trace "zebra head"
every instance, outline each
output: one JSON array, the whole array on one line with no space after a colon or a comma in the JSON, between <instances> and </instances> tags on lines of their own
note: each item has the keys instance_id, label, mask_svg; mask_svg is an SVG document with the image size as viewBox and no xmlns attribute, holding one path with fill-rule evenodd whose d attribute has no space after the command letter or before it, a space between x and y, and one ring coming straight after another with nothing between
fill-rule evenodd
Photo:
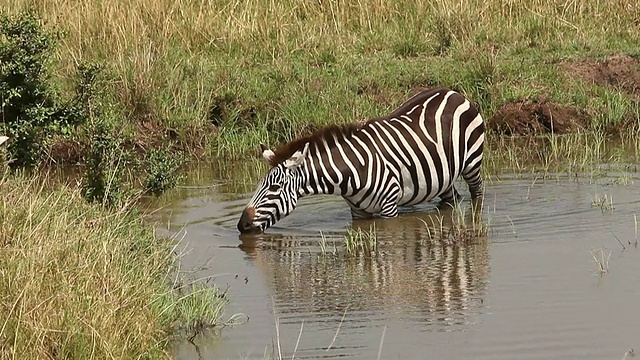
<instances>
[{"instance_id":1,"label":"zebra head","mask_svg":"<svg viewBox=\"0 0 640 360\"><path fill-rule=\"evenodd\" d=\"M292 212L296 207L303 179L301 167L310 150L308 142L302 150L298 150L288 159L273 166L264 178L260 182L254 195L245 208L237 225L238 230L242 233L253 233L262 232ZM262 147L264 159L270 164L274 163L275 155L273 151Z\"/></svg>"}]
</instances>

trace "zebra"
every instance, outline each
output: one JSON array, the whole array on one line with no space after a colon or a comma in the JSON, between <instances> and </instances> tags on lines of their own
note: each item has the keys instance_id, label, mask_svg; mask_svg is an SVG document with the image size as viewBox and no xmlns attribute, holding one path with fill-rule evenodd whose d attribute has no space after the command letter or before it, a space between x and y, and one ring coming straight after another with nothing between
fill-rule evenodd
<instances>
[{"instance_id":1,"label":"zebra","mask_svg":"<svg viewBox=\"0 0 640 360\"><path fill-rule=\"evenodd\" d=\"M481 200L483 192L481 169L484 139L484 123L479 111L463 95L448 88L436 88L419 92L390 114L359 123L344 125L331 125L272 150L260 145L264 160L272 167L261 181L255 193L243 211L236 228L242 233L262 232L292 212L301 197L311 194L340 194L349 206L353 218L367 218L378 214L384 219L398 216L398 206L415 205L440 196L441 204L454 204L461 198L453 182L461 175L468 185L472 200Z\"/></svg>"}]
</instances>

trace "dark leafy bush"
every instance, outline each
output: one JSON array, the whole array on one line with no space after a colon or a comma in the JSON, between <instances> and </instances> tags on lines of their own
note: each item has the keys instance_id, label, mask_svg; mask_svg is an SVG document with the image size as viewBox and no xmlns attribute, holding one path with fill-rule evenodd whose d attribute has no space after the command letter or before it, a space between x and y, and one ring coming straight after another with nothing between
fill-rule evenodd
<instances>
[{"instance_id":1,"label":"dark leafy bush","mask_svg":"<svg viewBox=\"0 0 640 360\"><path fill-rule=\"evenodd\" d=\"M148 152L145 161L146 177L144 186L147 192L157 195L171 188L175 187L180 178L178 171L183 162L181 154L172 152L169 147L164 149L153 149Z\"/></svg>"},{"instance_id":2,"label":"dark leafy bush","mask_svg":"<svg viewBox=\"0 0 640 360\"><path fill-rule=\"evenodd\" d=\"M78 77L74 93L65 98L57 91L52 73L52 56L60 37L59 31L45 29L36 15L29 11L13 16L0 14L0 133L11 138L7 151L13 160L12 166L32 166L44 159L49 148L53 142L65 137L71 137L79 143L84 143L84 195L87 200L100 202L108 206L118 206L131 195L133 180L139 178L131 175L141 165L145 171L144 190L157 194L175 186L178 180L177 171L182 162L180 156L170 153L171 144L161 149L151 149L141 162L135 155L142 158L146 151L134 152L134 143L123 136L123 129L116 127L123 121L114 121L125 112L119 111L113 92L109 86L108 73L103 65L94 63L83 63L78 66Z\"/></svg>"},{"instance_id":3,"label":"dark leafy bush","mask_svg":"<svg viewBox=\"0 0 640 360\"><path fill-rule=\"evenodd\" d=\"M85 63L78 66L78 80L75 98L70 106L73 110L76 120L85 124L88 135L88 142L86 146L85 165L83 180L83 190L85 198L91 202L99 202L106 206L119 206L132 195L133 190L126 180L132 163L132 153L126 146L126 138L115 127L113 118L117 116L106 84L107 80L107 74L102 65L93 63Z\"/></svg>"},{"instance_id":4,"label":"dark leafy bush","mask_svg":"<svg viewBox=\"0 0 640 360\"><path fill-rule=\"evenodd\" d=\"M2 122L2 132L13 139L8 148L9 154L14 159L13 166L33 165L42 159L44 150L54 134L69 134L74 118L69 115L73 112L66 106L61 104L56 90L52 84L50 72L51 56L60 37L59 32L44 30L38 18L32 13L28 12L14 16L0 15L0 118Z\"/></svg>"},{"instance_id":5,"label":"dark leafy bush","mask_svg":"<svg viewBox=\"0 0 640 360\"><path fill-rule=\"evenodd\" d=\"M105 206L113 207L123 205L124 201L131 197L132 191L124 180L126 176L129 155L124 146L124 142L118 134L104 122L98 122L93 124L91 131L90 144L86 156L85 170L83 176L83 192L85 199L90 202L99 202Z\"/></svg>"}]
</instances>

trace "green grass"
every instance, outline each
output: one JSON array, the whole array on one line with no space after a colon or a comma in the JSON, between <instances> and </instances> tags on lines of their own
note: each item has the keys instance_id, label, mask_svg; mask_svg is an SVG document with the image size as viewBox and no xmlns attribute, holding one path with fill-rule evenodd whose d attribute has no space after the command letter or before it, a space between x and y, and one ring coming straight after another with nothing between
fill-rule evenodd
<instances>
[{"instance_id":1,"label":"green grass","mask_svg":"<svg viewBox=\"0 0 640 360\"><path fill-rule=\"evenodd\" d=\"M463 245L476 242L486 239L488 233L490 228L490 219L485 220L483 214L475 209L476 204L472 207L467 207L464 203L452 208L446 208L432 214L424 219L420 219L424 225L428 240L434 244L457 245Z\"/></svg>"},{"instance_id":2,"label":"green grass","mask_svg":"<svg viewBox=\"0 0 640 360\"><path fill-rule=\"evenodd\" d=\"M640 5L636 1L596 2L588 0L535 1L416 1L409 3L367 0L347 3L249 0L178 1L120 0L100 4L89 0L48 2L28 0L9 0L5 8L12 13L32 6L48 23L67 32L56 54L58 80L67 88L79 60L102 60L115 77L112 83L119 109L123 111L121 127L134 137L145 137L140 122L152 122L177 131L180 141L216 156L242 158L261 141L272 146L327 123L341 123L379 116L399 105L419 87L442 85L457 88L476 102L487 120L506 102L546 95L556 103L572 105L585 112L597 127L615 128L622 121L638 115L636 102L612 89L606 89L566 74L558 65L567 60L596 59L615 53L638 55Z\"/></svg>"},{"instance_id":3,"label":"green grass","mask_svg":"<svg viewBox=\"0 0 640 360\"><path fill-rule=\"evenodd\" d=\"M177 267L176 242L156 235L150 224L145 223L142 214L126 209L109 209L86 203L77 185L54 185L43 176L4 175L0 180L0 276L0 359L26 358L33 359L56 358L81 359L132 358L154 358L169 357L168 348L171 341L181 335L189 336L205 327L217 324L226 300L213 286L186 282Z\"/></svg>"},{"instance_id":4,"label":"green grass","mask_svg":"<svg viewBox=\"0 0 640 360\"><path fill-rule=\"evenodd\" d=\"M376 232L375 225L371 225L368 231L360 228L348 228L344 238L344 244L345 254L348 256L354 256L358 254L362 254L367 257L372 257L376 254L378 243Z\"/></svg>"},{"instance_id":5,"label":"green grass","mask_svg":"<svg viewBox=\"0 0 640 360\"><path fill-rule=\"evenodd\" d=\"M552 177L574 177L580 175L596 177L604 172L603 165L618 167L623 174L627 174L626 165L636 163L640 153L638 132L630 129L629 132L620 136L607 134L601 131L594 131L578 132L562 135L555 135L551 134L527 137L506 137L489 134L483 160L483 174L486 181L498 178L503 174L518 175L530 175L543 178Z\"/></svg>"}]
</instances>

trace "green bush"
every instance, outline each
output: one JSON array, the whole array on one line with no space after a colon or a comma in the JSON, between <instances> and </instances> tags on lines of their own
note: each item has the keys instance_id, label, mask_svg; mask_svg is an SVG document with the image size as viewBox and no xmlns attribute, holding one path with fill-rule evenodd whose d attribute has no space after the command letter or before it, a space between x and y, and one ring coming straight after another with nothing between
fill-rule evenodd
<instances>
[{"instance_id":1,"label":"green bush","mask_svg":"<svg viewBox=\"0 0 640 360\"><path fill-rule=\"evenodd\" d=\"M59 97L51 81L51 56L60 37L58 32L45 30L33 13L27 12L14 16L0 15L0 119L2 119L2 132L12 138L8 148L9 155L13 158L13 166L34 165L43 158L43 151L54 134L69 134L73 119L70 109L59 102Z\"/></svg>"},{"instance_id":2,"label":"green bush","mask_svg":"<svg viewBox=\"0 0 640 360\"><path fill-rule=\"evenodd\" d=\"M93 125L91 131L90 144L87 151L85 162L85 170L83 176L83 183L82 188L85 199L90 202L98 202L105 206L113 207L122 205L125 200L131 197L132 191L124 180L127 168L129 154L124 147L124 143L121 137L117 135L115 131L103 122L98 122Z\"/></svg>"},{"instance_id":3,"label":"green bush","mask_svg":"<svg viewBox=\"0 0 640 360\"><path fill-rule=\"evenodd\" d=\"M173 153L169 147L164 149L153 149L148 152L145 161L146 176L145 183L145 190L155 195L157 195L171 188L175 187L180 178L177 172L183 162L180 154Z\"/></svg>"}]
</instances>

